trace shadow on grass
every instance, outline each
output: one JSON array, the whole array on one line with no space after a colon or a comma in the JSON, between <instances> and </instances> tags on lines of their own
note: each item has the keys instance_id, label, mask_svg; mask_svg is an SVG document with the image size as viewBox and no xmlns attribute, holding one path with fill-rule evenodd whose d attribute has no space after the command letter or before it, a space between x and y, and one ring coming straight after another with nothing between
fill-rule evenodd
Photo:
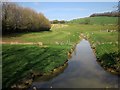
<instances>
[{"instance_id":1,"label":"shadow on grass","mask_svg":"<svg viewBox=\"0 0 120 90\"><path fill-rule=\"evenodd\" d=\"M15 32L17 33L13 32L15 33L10 33L2 34L2 37L19 37L25 34L36 33L51 32L53 32L51 30L49 31L45 30L47 31L32 31L26 32L28 31L24 32Z\"/></svg>"}]
</instances>

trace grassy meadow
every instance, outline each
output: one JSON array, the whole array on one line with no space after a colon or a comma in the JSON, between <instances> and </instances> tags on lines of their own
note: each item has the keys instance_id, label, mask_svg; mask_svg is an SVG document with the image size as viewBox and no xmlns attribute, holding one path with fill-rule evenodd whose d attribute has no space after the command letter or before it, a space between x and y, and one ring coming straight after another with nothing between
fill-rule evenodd
<instances>
[{"instance_id":1,"label":"grassy meadow","mask_svg":"<svg viewBox=\"0 0 120 90\"><path fill-rule=\"evenodd\" d=\"M119 65L120 67L120 62L117 60L118 56L118 35L117 26L115 25L94 25L74 24L68 23L70 24L53 24L51 30L49 31L38 32L20 33L16 33L8 35L3 36L2 38L2 42L7 42L7 44L4 43L2 47L3 48L2 52L3 66L3 84L7 87L13 84L19 80L27 76L32 71L43 73L47 73L56 68L62 65L67 61L68 57L68 53L73 46L81 40L80 36L82 35L80 34L84 34L84 37L88 38L90 42L92 47L95 48L96 52L96 58L97 56L99 62L102 62L101 66L109 68L113 70L118 70ZM24 43L33 43L29 45L26 45ZM23 45L17 43L23 43ZM43 43L40 46L39 43Z\"/></svg>"}]
</instances>

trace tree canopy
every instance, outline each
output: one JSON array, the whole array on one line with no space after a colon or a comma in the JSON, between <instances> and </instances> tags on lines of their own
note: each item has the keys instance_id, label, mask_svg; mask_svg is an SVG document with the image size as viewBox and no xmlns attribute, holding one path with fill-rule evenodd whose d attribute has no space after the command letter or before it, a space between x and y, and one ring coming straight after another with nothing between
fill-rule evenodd
<instances>
[{"instance_id":1,"label":"tree canopy","mask_svg":"<svg viewBox=\"0 0 120 90\"><path fill-rule=\"evenodd\" d=\"M15 3L5 2L3 3L2 4L2 32L3 34L17 32L26 32L33 31L31 32L38 31L49 31L51 27L51 25L49 21L42 13L38 13L35 11L29 8L22 7Z\"/></svg>"}]
</instances>

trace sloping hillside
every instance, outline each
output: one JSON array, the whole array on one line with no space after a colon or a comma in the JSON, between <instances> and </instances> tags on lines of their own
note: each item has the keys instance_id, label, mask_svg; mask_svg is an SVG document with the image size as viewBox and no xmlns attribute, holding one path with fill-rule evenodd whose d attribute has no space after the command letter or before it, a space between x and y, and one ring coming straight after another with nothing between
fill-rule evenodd
<instances>
[{"instance_id":1,"label":"sloping hillside","mask_svg":"<svg viewBox=\"0 0 120 90\"><path fill-rule=\"evenodd\" d=\"M98 17L88 17L84 18L74 19L70 21L69 22L69 23L73 23L84 24L102 24L100 25L109 24L117 24L118 22L118 17L110 17L104 16L100 16Z\"/></svg>"}]
</instances>

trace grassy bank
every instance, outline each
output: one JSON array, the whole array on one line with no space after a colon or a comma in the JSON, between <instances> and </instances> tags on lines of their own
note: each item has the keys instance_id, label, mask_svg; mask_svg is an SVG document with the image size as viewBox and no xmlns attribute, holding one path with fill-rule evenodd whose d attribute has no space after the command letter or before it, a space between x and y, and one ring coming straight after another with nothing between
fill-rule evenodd
<instances>
[{"instance_id":1,"label":"grassy bank","mask_svg":"<svg viewBox=\"0 0 120 90\"><path fill-rule=\"evenodd\" d=\"M107 30L103 30L101 31L97 31L92 33L88 33L89 39L91 43L93 49L95 49L95 53L96 53L97 60L103 68L110 72L114 73L115 74L119 74L120 61L119 58L120 52L118 52L118 32L114 30L108 32Z\"/></svg>"},{"instance_id":2,"label":"grassy bank","mask_svg":"<svg viewBox=\"0 0 120 90\"><path fill-rule=\"evenodd\" d=\"M34 45L3 45L3 54L2 52L3 58L3 86L5 85L7 88L10 85L14 84L14 83L30 74L31 70L33 72L40 72L41 74L50 72L52 70L64 64L67 60L67 52L69 51L70 47L66 46L59 46L51 47L53 46L47 47L41 47Z\"/></svg>"}]
</instances>

